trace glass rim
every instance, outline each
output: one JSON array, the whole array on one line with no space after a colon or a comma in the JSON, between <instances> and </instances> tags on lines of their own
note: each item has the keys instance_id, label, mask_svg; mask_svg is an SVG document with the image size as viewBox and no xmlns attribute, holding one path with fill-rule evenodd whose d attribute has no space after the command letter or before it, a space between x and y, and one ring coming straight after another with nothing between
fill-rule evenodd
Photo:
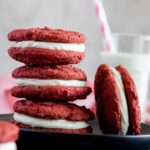
<instances>
[{"instance_id":1,"label":"glass rim","mask_svg":"<svg viewBox=\"0 0 150 150\"><path fill-rule=\"evenodd\" d=\"M111 34L113 35L111 36L122 37L135 38L142 38L146 40L150 40L150 35L147 35L135 33L123 33L119 32L115 32Z\"/></svg>"}]
</instances>

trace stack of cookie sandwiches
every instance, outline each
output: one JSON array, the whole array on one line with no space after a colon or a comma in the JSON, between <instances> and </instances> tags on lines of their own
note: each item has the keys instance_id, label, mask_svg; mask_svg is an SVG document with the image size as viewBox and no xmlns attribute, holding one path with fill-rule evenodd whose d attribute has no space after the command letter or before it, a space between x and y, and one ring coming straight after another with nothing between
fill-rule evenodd
<instances>
[{"instance_id":1,"label":"stack of cookie sandwiches","mask_svg":"<svg viewBox=\"0 0 150 150\"><path fill-rule=\"evenodd\" d=\"M84 58L85 44L84 46L85 39L84 35L78 32L69 31L65 31L60 29L51 29L46 27L42 28L22 29L14 30L8 34L8 39L16 42L8 50L10 57L25 64L25 66L20 67L16 69L12 72L12 75L15 80L17 85L12 88L11 91L12 95L22 99L18 101L14 105L14 123L23 128L30 128L56 132L81 133L91 133L92 131L88 121L94 118L94 114L88 109L83 106L82 107L72 103L74 101L78 99L84 100L91 92L91 88L86 86L87 78L84 72L80 69L70 64L78 64Z\"/></svg>"}]
</instances>

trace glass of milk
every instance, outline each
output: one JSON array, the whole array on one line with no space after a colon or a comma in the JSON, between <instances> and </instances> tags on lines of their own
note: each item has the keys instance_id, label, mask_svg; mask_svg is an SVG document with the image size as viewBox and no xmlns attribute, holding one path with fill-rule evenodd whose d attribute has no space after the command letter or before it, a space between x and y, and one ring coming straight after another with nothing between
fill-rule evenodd
<instances>
[{"instance_id":1,"label":"glass of milk","mask_svg":"<svg viewBox=\"0 0 150 150\"><path fill-rule=\"evenodd\" d=\"M116 47L117 51L118 52L112 53L107 52L107 48L106 47L102 48L105 50L100 52L100 62L102 63L106 63L114 67L118 65L122 65L126 67L131 74L135 82L137 88L139 99L142 116L142 120L143 122L145 121L146 113L146 109L148 98L149 77L150 69L150 36L139 35L131 34L115 33L114 35L113 33L114 43Z\"/></svg>"}]
</instances>

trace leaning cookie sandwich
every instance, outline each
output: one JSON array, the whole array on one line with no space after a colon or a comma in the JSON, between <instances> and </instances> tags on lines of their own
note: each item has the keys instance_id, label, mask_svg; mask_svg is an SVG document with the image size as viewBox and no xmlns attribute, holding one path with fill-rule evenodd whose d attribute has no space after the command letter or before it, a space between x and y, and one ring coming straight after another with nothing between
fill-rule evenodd
<instances>
[{"instance_id":1,"label":"leaning cookie sandwich","mask_svg":"<svg viewBox=\"0 0 150 150\"><path fill-rule=\"evenodd\" d=\"M120 65L115 68L113 68L106 64L101 64L98 68L97 72L95 76L95 81L94 86L95 90L96 108L97 116L99 121L100 129L101 129L103 133L110 134L139 134L140 132L141 113L140 112L139 102L138 98L135 84L130 74L124 67Z\"/></svg>"}]
</instances>

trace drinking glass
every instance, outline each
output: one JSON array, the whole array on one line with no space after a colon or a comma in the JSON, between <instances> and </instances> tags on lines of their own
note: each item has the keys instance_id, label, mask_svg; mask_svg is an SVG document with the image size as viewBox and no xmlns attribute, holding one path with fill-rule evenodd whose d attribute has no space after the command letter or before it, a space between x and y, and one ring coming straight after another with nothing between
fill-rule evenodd
<instances>
[{"instance_id":1,"label":"drinking glass","mask_svg":"<svg viewBox=\"0 0 150 150\"><path fill-rule=\"evenodd\" d=\"M146 113L146 109L148 98L149 79L150 67L150 36L147 36L135 34L128 34L118 33L114 33L113 36L114 43L116 47L117 52L111 53L112 52L108 52L107 47L104 46L103 51L100 52L100 62L102 63L106 63L114 67L118 65L122 65L126 67L132 76L134 80L136 85L139 98L140 107L141 109L142 119L143 123L145 121ZM104 40L104 44L105 46L105 42Z\"/></svg>"}]
</instances>

